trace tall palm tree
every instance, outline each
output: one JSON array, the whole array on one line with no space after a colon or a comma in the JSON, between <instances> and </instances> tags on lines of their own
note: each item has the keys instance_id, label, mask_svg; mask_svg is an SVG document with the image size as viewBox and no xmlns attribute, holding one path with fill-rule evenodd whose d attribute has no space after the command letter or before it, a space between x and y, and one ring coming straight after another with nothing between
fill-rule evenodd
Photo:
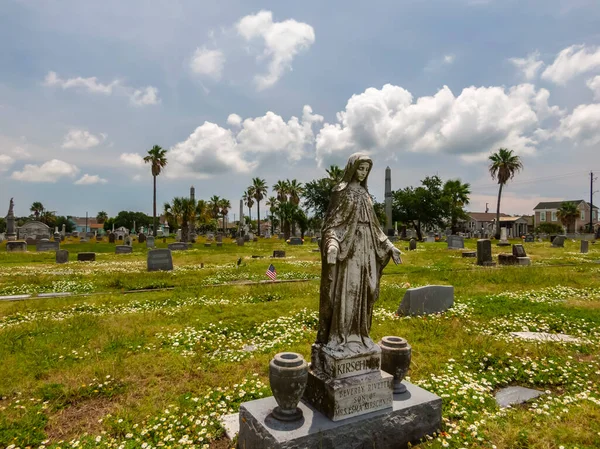
<instances>
[{"instance_id":1,"label":"tall palm tree","mask_svg":"<svg viewBox=\"0 0 600 449\"><path fill-rule=\"evenodd\" d=\"M464 206L469 204L469 196L471 193L469 182L464 184L459 179L454 180L447 180L443 187L443 197L448 207L448 211L450 218L452 233L456 233L458 220L466 218L466 214L464 210Z\"/></svg>"},{"instance_id":2,"label":"tall palm tree","mask_svg":"<svg viewBox=\"0 0 600 449\"><path fill-rule=\"evenodd\" d=\"M328 175L335 185L337 185L342 179L344 171L339 166L335 165L331 165L326 171Z\"/></svg>"},{"instance_id":3,"label":"tall palm tree","mask_svg":"<svg viewBox=\"0 0 600 449\"><path fill-rule=\"evenodd\" d=\"M287 197L287 192L288 188L287 183L286 181L279 180L278 182L273 185L272 190L276 193L277 199L280 203L282 203L287 202L288 198Z\"/></svg>"},{"instance_id":4,"label":"tall palm tree","mask_svg":"<svg viewBox=\"0 0 600 449\"><path fill-rule=\"evenodd\" d=\"M167 218L171 218L180 226L181 232L181 239L183 242L187 242L189 238L189 224L195 216L196 205L193 199L185 197L174 197L171 204L165 203L165 214Z\"/></svg>"},{"instance_id":5,"label":"tall palm tree","mask_svg":"<svg viewBox=\"0 0 600 449\"><path fill-rule=\"evenodd\" d=\"M34 215L36 219L37 220L42 213L43 213L45 209L42 203L40 202L35 202L31 204L30 210Z\"/></svg>"},{"instance_id":6,"label":"tall palm tree","mask_svg":"<svg viewBox=\"0 0 600 449\"><path fill-rule=\"evenodd\" d=\"M242 197L244 204L248 207L250 222L251 220L251 209L254 204L254 196L253 187L248 187L248 188L244 193Z\"/></svg>"},{"instance_id":7,"label":"tall palm tree","mask_svg":"<svg viewBox=\"0 0 600 449\"><path fill-rule=\"evenodd\" d=\"M496 220L495 239L500 239L500 208L501 196L503 187L508 181L514 177L516 173L524 168L519 156L513 153L513 151L501 147L497 152L490 155L488 159L490 162L488 169L493 180L498 180L499 188L497 205Z\"/></svg>"},{"instance_id":8,"label":"tall palm tree","mask_svg":"<svg viewBox=\"0 0 600 449\"><path fill-rule=\"evenodd\" d=\"M98 224L103 224L108 218L108 214L104 211L99 211L96 216L96 220Z\"/></svg>"},{"instance_id":9,"label":"tall palm tree","mask_svg":"<svg viewBox=\"0 0 600 449\"><path fill-rule=\"evenodd\" d=\"M211 212L211 214L212 218L218 220L220 212L220 203L221 199L218 195L213 195L210 199L208 203L208 207Z\"/></svg>"},{"instance_id":10,"label":"tall palm tree","mask_svg":"<svg viewBox=\"0 0 600 449\"><path fill-rule=\"evenodd\" d=\"M207 224L210 220L210 211L209 204L204 200L201 199L196 201L196 211L195 211L197 223L200 224Z\"/></svg>"},{"instance_id":11,"label":"tall palm tree","mask_svg":"<svg viewBox=\"0 0 600 449\"><path fill-rule=\"evenodd\" d=\"M279 201L278 200L275 196L272 196L267 199L266 206L269 206L269 210L271 213L271 232L275 234L274 222L273 218L275 213L277 210L279 205Z\"/></svg>"},{"instance_id":12,"label":"tall palm tree","mask_svg":"<svg viewBox=\"0 0 600 449\"><path fill-rule=\"evenodd\" d=\"M230 207L231 209L231 204L229 200L224 198L223 198L219 201L219 205L222 216L223 226L223 232L226 233L226 217L228 214Z\"/></svg>"},{"instance_id":13,"label":"tall palm tree","mask_svg":"<svg viewBox=\"0 0 600 449\"><path fill-rule=\"evenodd\" d=\"M575 203L571 202L563 202L557 212L557 215L561 222L566 228L568 230L565 232L570 233L575 232L575 223L577 219L580 215L580 212Z\"/></svg>"},{"instance_id":14,"label":"tall palm tree","mask_svg":"<svg viewBox=\"0 0 600 449\"><path fill-rule=\"evenodd\" d=\"M290 202L297 206L300 202L300 197L304 194L304 189L302 183L300 183L295 179L290 181L286 179L287 187L287 193L289 197Z\"/></svg>"},{"instance_id":15,"label":"tall palm tree","mask_svg":"<svg viewBox=\"0 0 600 449\"><path fill-rule=\"evenodd\" d=\"M157 226L158 228L156 209L156 179L160 174L163 168L167 165L166 151L156 144L148 151L148 155L144 157L144 163L151 163L151 171L153 178L153 236L157 237Z\"/></svg>"},{"instance_id":16,"label":"tall palm tree","mask_svg":"<svg viewBox=\"0 0 600 449\"><path fill-rule=\"evenodd\" d=\"M267 194L267 188L266 181L263 179L257 177L252 179L252 187L257 206L257 218L258 236L260 236L260 202Z\"/></svg>"}]
</instances>

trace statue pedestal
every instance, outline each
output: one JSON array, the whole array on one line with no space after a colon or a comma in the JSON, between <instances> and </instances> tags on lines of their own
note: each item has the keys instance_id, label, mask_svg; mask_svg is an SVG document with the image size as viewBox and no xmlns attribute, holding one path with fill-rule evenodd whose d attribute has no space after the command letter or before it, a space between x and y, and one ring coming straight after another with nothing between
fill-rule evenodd
<instances>
[{"instance_id":1,"label":"statue pedestal","mask_svg":"<svg viewBox=\"0 0 600 449\"><path fill-rule=\"evenodd\" d=\"M411 444L416 444L422 438L439 430L441 425L441 398L404 380L408 392L401 394L394 394L390 408L338 421L333 421L303 400L297 405L303 411L303 419L296 422L281 422L271 417L271 412L277 405L275 399L271 397L244 403L240 405L239 422L238 447L246 449L295 449L299 448L344 449L375 448L379 449L406 448Z\"/></svg>"}]
</instances>

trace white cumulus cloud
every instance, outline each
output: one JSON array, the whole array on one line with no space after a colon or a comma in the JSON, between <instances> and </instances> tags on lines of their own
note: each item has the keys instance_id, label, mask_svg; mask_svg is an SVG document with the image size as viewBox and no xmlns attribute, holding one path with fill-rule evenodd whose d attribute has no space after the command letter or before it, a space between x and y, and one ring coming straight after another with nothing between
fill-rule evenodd
<instances>
[{"instance_id":1,"label":"white cumulus cloud","mask_svg":"<svg viewBox=\"0 0 600 449\"><path fill-rule=\"evenodd\" d=\"M16 171L12 173L11 178L17 180L28 182L47 183L56 183L60 178L67 177L74 177L78 174L79 170L76 166L60 160L53 159L44 163L40 166L32 164L28 164L23 167L22 171Z\"/></svg>"},{"instance_id":2,"label":"white cumulus cloud","mask_svg":"<svg viewBox=\"0 0 600 449\"><path fill-rule=\"evenodd\" d=\"M536 77L537 73L542 67L545 64L540 59L540 55L539 51L535 51L529 54L528 54L526 58L509 58L509 60L523 75L526 80L532 80Z\"/></svg>"},{"instance_id":3,"label":"white cumulus cloud","mask_svg":"<svg viewBox=\"0 0 600 449\"><path fill-rule=\"evenodd\" d=\"M62 148L69 149L83 149L83 150L92 148L100 144L101 141L105 140L106 136L105 134L101 134L98 136L95 135L86 130L73 129L68 132L65 136L62 144Z\"/></svg>"},{"instance_id":4,"label":"white cumulus cloud","mask_svg":"<svg viewBox=\"0 0 600 449\"><path fill-rule=\"evenodd\" d=\"M79 77L67 79L62 79L53 71L49 71L44 80L44 85L51 87L59 87L64 90L72 88L86 90L92 93L100 93L109 95L113 93L113 89L119 84L119 80L115 80L108 84L103 84L98 81L97 77L91 77L85 78Z\"/></svg>"},{"instance_id":5,"label":"white cumulus cloud","mask_svg":"<svg viewBox=\"0 0 600 449\"><path fill-rule=\"evenodd\" d=\"M166 175L171 178L188 177L204 178L227 173L247 173L259 165L262 157L281 155L293 162L310 154L314 144L314 134L312 128L314 124L322 121L322 117L312 113L310 106L304 106L302 118L292 117L286 122L281 116L269 111L263 116L244 120L235 131L221 127L213 123L207 122L200 126L184 141L177 144L168 151L169 166Z\"/></svg>"},{"instance_id":6,"label":"white cumulus cloud","mask_svg":"<svg viewBox=\"0 0 600 449\"><path fill-rule=\"evenodd\" d=\"M13 164L15 160L10 156L4 154L0 154L0 172L7 171L9 167Z\"/></svg>"},{"instance_id":7,"label":"white cumulus cloud","mask_svg":"<svg viewBox=\"0 0 600 449\"><path fill-rule=\"evenodd\" d=\"M600 100L600 75L598 75L586 81L587 86L593 91L595 100Z\"/></svg>"},{"instance_id":8,"label":"white cumulus cloud","mask_svg":"<svg viewBox=\"0 0 600 449\"><path fill-rule=\"evenodd\" d=\"M362 151L394 158L398 152L452 153L472 158L502 146L507 146L521 154L535 151L537 140L535 133L543 119L561 113L560 109L548 105L549 92L543 89L537 91L533 85L525 84L506 89L502 87L467 87L456 97L446 85L434 95L414 99L411 93L401 87L388 84L381 89L370 88L361 94L351 96L344 111L337 113L337 123L324 125L316 139L316 155L319 166L326 166L332 163L340 164L351 152Z\"/></svg>"},{"instance_id":9,"label":"white cumulus cloud","mask_svg":"<svg viewBox=\"0 0 600 449\"><path fill-rule=\"evenodd\" d=\"M577 106L571 114L562 119L558 128L554 134L558 140L571 139L576 146L580 143L584 145L596 145L600 143L600 104L590 104Z\"/></svg>"},{"instance_id":10,"label":"white cumulus cloud","mask_svg":"<svg viewBox=\"0 0 600 449\"><path fill-rule=\"evenodd\" d=\"M137 167L143 167L145 164L143 157L140 154L136 153L124 153L120 155L120 160L125 164Z\"/></svg>"},{"instance_id":11,"label":"white cumulus cloud","mask_svg":"<svg viewBox=\"0 0 600 449\"><path fill-rule=\"evenodd\" d=\"M225 60L225 56L221 50L210 50L204 47L200 48L197 48L190 62L190 68L193 73L197 75L210 77L215 80L219 80L221 78Z\"/></svg>"},{"instance_id":12,"label":"white cumulus cloud","mask_svg":"<svg viewBox=\"0 0 600 449\"><path fill-rule=\"evenodd\" d=\"M161 103L158 94L158 90L156 87L148 86L142 89L136 89L131 93L129 95L131 104L138 107L150 105L155 105Z\"/></svg>"},{"instance_id":13,"label":"white cumulus cloud","mask_svg":"<svg viewBox=\"0 0 600 449\"><path fill-rule=\"evenodd\" d=\"M238 114L232 113L234 114L230 114L227 119L227 124L229 124L231 126L237 127L241 126L242 120L242 119Z\"/></svg>"},{"instance_id":14,"label":"white cumulus cloud","mask_svg":"<svg viewBox=\"0 0 600 449\"><path fill-rule=\"evenodd\" d=\"M579 45L573 45L564 49L558 54L553 63L546 68L542 74L542 78L553 82L557 84L564 85L571 79L577 76L591 71L600 68L600 48L591 46Z\"/></svg>"},{"instance_id":15,"label":"white cumulus cloud","mask_svg":"<svg viewBox=\"0 0 600 449\"><path fill-rule=\"evenodd\" d=\"M81 178L77 180L74 184L79 185L83 185L102 184L107 183L107 180L97 175L90 175L86 173Z\"/></svg>"},{"instance_id":16,"label":"white cumulus cloud","mask_svg":"<svg viewBox=\"0 0 600 449\"><path fill-rule=\"evenodd\" d=\"M248 41L257 38L262 38L264 45L263 57L270 58L267 74L257 75L255 79L258 88L263 89L273 86L281 77L285 70L291 70L291 64L295 56L302 50L309 48L315 41L315 35L313 27L307 24L291 19L280 22L273 22L272 12L263 10L256 14L243 17L236 25L238 33Z\"/></svg>"}]
</instances>

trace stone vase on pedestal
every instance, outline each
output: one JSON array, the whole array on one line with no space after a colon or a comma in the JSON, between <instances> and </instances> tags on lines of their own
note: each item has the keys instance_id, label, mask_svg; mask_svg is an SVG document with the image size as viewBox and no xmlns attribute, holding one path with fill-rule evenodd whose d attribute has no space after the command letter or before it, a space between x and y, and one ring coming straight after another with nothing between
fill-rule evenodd
<instances>
[{"instance_id":1,"label":"stone vase on pedestal","mask_svg":"<svg viewBox=\"0 0 600 449\"><path fill-rule=\"evenodd\" d=\"M278 405L272 412L273 417L281 421L293 421L300 420L304 414L297 406L304 392L307 383L308 375L308 364L300 354L288 352L284 352L275 355L270 363L269 372L270 385L275 399Z\"/></svg>"},{"instance_id":2,"label":"stone vase on pedestal","mask_svg":"<svg viewBox=\"0 0 600 449\"><path fill-rule=\"evenodd\" d=\"M393 393L400 394L407 391L406 385L401 384L409 369L411 360L411 348L406 339L394 336L386 336L378 343L382 351L381 368L386 372L394 376L393 387L394 385Z\"/></svg>"}]
</instances>

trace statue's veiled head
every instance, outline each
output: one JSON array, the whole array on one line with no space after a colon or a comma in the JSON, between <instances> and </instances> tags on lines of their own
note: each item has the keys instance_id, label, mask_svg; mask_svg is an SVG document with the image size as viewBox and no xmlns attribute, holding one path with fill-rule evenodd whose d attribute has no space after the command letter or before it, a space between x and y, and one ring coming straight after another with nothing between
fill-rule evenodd
<instances>
[{"instance_id":1,"label":"statue's veiled head","mask_svg":"<svg viewBox=\"0 0 600 449\"><path fill-rule=\"evenodd\" d=\"M335 190L344 190L351 181L355 180L359 182L361 186L367 190L367 179L373 164L372 159L364 153L354 153L349 157L342 179L341 183L337 186Z\"/></svg>"}]
</instances>

